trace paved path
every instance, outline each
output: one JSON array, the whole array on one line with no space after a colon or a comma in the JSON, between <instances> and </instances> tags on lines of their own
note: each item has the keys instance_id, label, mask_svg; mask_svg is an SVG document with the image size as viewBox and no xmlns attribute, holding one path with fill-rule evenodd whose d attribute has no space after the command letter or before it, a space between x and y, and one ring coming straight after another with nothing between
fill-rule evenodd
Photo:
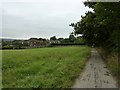
<instances>
[{"instance_id":1,"label":"paved path","mask_svg":"<svg viewBox=\"0 0 120 90\"><path fill-rule=\"evenodd\" d=\"M99 55L97 51L93 48L91 52L91 57L87 63L84 71L81 76L77 79L76 80L76 81L72 88L117 88L116 85L116 83L109 71L106 67L106 66L102 60L101 56Z\"/></svg>"}]
</instances>

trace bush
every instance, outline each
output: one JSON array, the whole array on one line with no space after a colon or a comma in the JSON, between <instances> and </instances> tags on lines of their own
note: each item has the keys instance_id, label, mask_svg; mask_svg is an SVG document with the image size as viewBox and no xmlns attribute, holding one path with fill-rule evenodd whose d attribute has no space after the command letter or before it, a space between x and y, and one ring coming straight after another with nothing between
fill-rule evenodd
<instances>
[{"instance_id":1,"label":"bush","mask_svg":"<svg viewBox=\"0 0 120 90\"><path fill-rule=\"evenodd\" d=\"M3 46L2 49L13 49L13 46L5 45L7 46Z\"/></svg>"}]
</instances>

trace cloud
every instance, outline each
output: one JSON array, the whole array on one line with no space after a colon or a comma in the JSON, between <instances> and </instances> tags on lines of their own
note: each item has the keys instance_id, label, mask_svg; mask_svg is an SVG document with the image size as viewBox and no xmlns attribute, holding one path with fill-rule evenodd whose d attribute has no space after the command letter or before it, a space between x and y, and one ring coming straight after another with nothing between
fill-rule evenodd
<instances>
[{"instance_id":1,"label":"cloud","mask_svg":"<svg viewBox=\"0 0 120 90\"><path fill-rule=\"evenodd\" d=\"M36 37L44 37L48 38L54 35L55 35L58 37L68 37L69 33L72 32L72 28L68 25L73 22L79 21L81 15L84 15L85 12L89 10L89 8L85 7L82 2L83 1L76 0L72 1L74 0L57 0L39 0L39 2L35 2L38 0L30 0L29 2L26 0L23 2L17 2L21 0L16 0L16 2L11 2L15 0L10 0L8 3L8 0L5 0L3 4L3 23L2 21L3 29L3 37L22 38L28 38L33 36Z\"/></svg>"},{"instance_id":2,"label":"cloud","mask_svg":"<svg viewBox=\"0 0 120 90\"><path fill-rule=\"evenodd\" d=\"M62 3L68 2L72 2L70 3L77 2L86 1L84 0L4 0L1 2L46 2L44 3L53 2L57 3L64 2Z\"/></svg>"}]
</instances>

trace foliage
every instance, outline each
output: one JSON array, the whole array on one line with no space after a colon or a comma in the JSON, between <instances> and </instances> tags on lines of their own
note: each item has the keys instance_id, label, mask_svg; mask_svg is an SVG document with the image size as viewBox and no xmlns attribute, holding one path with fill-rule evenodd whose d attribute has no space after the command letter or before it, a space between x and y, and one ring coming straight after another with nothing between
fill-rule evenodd
<instances>
[{"instance_id":1,"label":"foliage","mask_svg":"<svg viewBox=\"0 0 120 90\"><path fill-rule=\"evenodd\" d=\"M101 2L85 2L84 4L89 7L93 9L93 12L88 11L85 15L86 16L80 16L82 17L81 21L80 21L76 23L72 23L70 26L74 27L74 33L77 34L83 34L83 37L89 46L90 45L100 46L102 47L110 52L118 52L120 49L119 45L120 35L119 36L120 30L120 2L118 3L119 2L114 3L108 2L107 3Z\"/></svg>"},{"instance_id":2,"label":"foliage","mask_svg":"<svg viewBox=\"0 0 120 90\"><path fill-rule=\"evenodd\" d=\"M85 40L80 36L78 36L74 42L76 44L85 44Z\"/></svg>"},{"instance_id":3,"label":"foliage","mask_svg":"<svg viewBox=\"0 0 120 90\"><path fill-rule=\"evenodd\" d=\"M74 43L74 42L76 39L74 35L72 34L70 34L69 37L69 41Z\"/></svg>"},{"instance_id":4,"label":"foliage","mask_svg":"<svg viewBox=\"0 0 120 90\"><path fill-rule=\"evenodd\" d=\"M4 49L13 49L13 46L5 45L1 48Z\"/></svg>"},{"instance_id":5,"label":"foliage","mask_svg":"<svg viewBox=\"0 0 120 90\"><path fill-rule=\"evenodd\" d=\"M54 37L50 37L50 40L57 40L56 36L52 36Z\"/></svg>"}]
</instances>

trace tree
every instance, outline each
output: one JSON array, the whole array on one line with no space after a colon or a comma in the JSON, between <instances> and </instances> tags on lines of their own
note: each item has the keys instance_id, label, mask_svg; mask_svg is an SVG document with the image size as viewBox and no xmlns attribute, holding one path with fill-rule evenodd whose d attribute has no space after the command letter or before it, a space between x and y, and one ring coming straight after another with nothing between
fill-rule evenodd
<instances>
[{"instance_id":1,"label":"tree","mask_svg":"<svg viewBox=\"0 0 120 90\"><path fill-rule=\"evenodd\" d=\"M76 39L74 35L73 34L72 32L69 36L69 40L70 42L74 42Z\"/></svg>"},{"instance_id":2,"label":"tree","mask_svg":"<svg viewBox=\"0 0 120 90\"><path fill-rule=\"evenodd\" d=\"M119 48L120 44L119 43L120 37L119 32L120 34L120 8L119 10L120 6L120 1L119 3L115 2L117 3L106 2L108 3L98 2L84 2L85 6L89 6L88 7L93 9L93 12L88 12L84 15L86 16L81 16L81 21L74 23L70 24L70 26L74 27L74 33L77 34L83 34L83 37L86 41L88 45L92 45L95 44L96 46L100 46L111 52L113 51L118 52L120 47Z\"/></svg>"},{"instance_id":3,"label":"tree","mask_svg":"<svg viewBox=\"0 0 120 90\"><path fill-rule=\"evenodd\" d=\"M51 38L50 36L50 40L57 40L56 36L52 36Z\"/></svg>"},{"instance_id":4,"label":"tree","mask_svg":"<svg viewBox=\"0 0 120 90\"><path fill-rule=\"evenodd\" d=\"M20 49L20 47L21 49L23 45L20 40L14 40L13 43L14 48Z\"/></svg>"},{"instance_id":5,"label":"tree","mask_svg":"<svg viewBox=\"0 0 120 90\"><path fill-rule=\"evenodd\" d=\"M85 44L85 41L83 37L82 36L78 36L74 42L76 44Z\"/></svg>"},{"instance_id":6,"label":"tree","mask_svg":"<svg viewBox=\"0 0 120 90\"><path fill-rule=\"evenodd\" d=\"M87 12L84 17L82 17L81 21L76 23L72 23L70 26L74 27L75 32L74 30L75 34L83 34L83 37L86 41L88 45L92 45L96 42L95 41L94 37L96 36L94 31L95 31L94 27L95 21L94 22L95 17L94 13L90 12Z\"/></svg>"},{"instance_id":7,"label":"tree","mask_svg":"<svg viewBox=\"0 0 120 90\"><path fill-rule=\"evenodd\" d=\"M58 40L62 43L64 39L65 38L58 38Z\"/></svg>"},{"instance_id":8,"label":"tree","mask_svg":"<svg viewBox=\"0 0 120 90\"><path fill-rule=\"evenodd\" d=\"M66 38L60 43L65 44L69 44L70 42L69 38Z\"/></svg>"},{"instance_id":9,"label":"tree","mask_svg":"<svg viewBox=\"0 0 120 90\"><path fill-rule=\"evenodd\" d=\"M42 41L44 39L42 38L37 39Z\"/></svg>"},{"instance_id":10,"label":"tree","mask_svg":"<svg viewBox=\"0 0 120 90\"><path fill-rule=\"evenodd\" d=\"M36 38L31 38L28 40L39 40Z\"/></svg>"}]
</instances>

